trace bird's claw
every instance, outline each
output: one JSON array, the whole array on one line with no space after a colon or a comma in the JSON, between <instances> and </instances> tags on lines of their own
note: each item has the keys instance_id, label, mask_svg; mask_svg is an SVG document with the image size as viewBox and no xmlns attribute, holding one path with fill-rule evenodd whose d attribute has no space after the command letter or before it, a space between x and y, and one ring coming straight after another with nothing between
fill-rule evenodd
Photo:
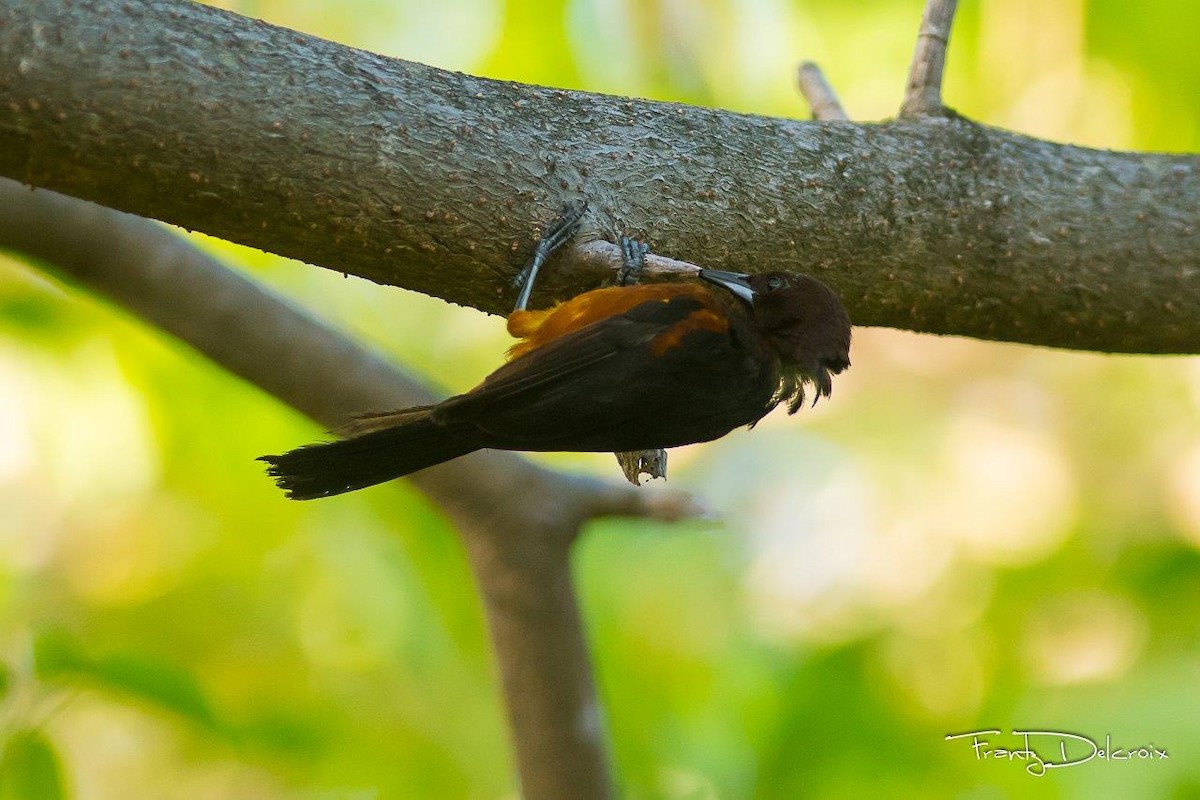
<instances>
[{"instance_id":1,"label":"bird's claw","mask_svg":"<svg viewBox=\"0 0 1200 800\"><path fill-rule=\"evenodd\" d=\"M633 285L639 282L644 268L645 258L649 250L649 245L626 236L620 236L620 246L622 253L622 266L617 276L617 283L621 286Z\"/></svg>"},{"instance_id":2,"label":"bird's claw","mask_svg":"<svg viewBox=\"0 0 1200 800\"><path fill-rule=\"evenodd\" d=\"M619 464L625 476L630 483L636 486L641 486L640 476L645 473L650 479L661 478L666 479L667 471L667 450L661 449L621 452L614 453Z\"/></svg>"},{"instance_id":3,"label":"bird's claw","mask_svg":"<svg viewBox=\"0 0 1200 800\"><path fill-rule=\"evenodd\" d=\"M583 216L587 209L587 200L579 199L567 203L563 208L559 217L553 222L540 239L531 258L524 268L513 278L512 286L520 290L515 309L522 310L526 308L539 269L549 256L573 237L578 231Z\"/></svg>"}]
</instances>

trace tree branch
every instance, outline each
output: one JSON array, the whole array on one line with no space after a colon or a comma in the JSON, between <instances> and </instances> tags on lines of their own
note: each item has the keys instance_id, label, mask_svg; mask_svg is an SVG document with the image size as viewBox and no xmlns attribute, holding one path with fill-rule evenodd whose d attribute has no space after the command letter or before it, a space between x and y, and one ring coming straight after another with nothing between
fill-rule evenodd
<instances>
[{"instance_id":1,"label":"tree branch","mask_svg":"<svg viewBox=\"0 0 1200 800\"><path fill-rule=\"evenodd\" d=\"M289 256L495 312L508 310L521 255L566 200L583 195L592 203L582 238L614 240L621 231L645 236L655 252L716 268L747 271L776 268L816 274L840 292L856 323L1057 346L1128 352L1200 352L1200 167L1195 156L1107 152L1037 141L954 117L830 126L491 81L377 56L183 0L0 0L0 174ZM610 273L567 253L549 269L535 303L589 289Z\"/></svg>"},{"instance_id":2,"label":"tree branch","mask_svg":"<svg viewBox=\"0 0 1200 800\"><path fill-rule=\"evenodd\" d=\"M941 89L945 60L957 0L927 0L913 56L900 117L907 118L935 115L943 115L947 112L942 102Z\"/></svg>"},{"instance_id":3,"label":"tree branch","mask_svg":"<svg viewBox=\"0 0 1200 800\"><path fill-rule=\"evenodd\" d=\"M828 82L819 66L813 62L804 62L799 67L797 73L798 88L808 104L815 120L822 121L849 121L849 117L843 108L836 93Z\"/></svg>"},{"instance_id":4,"label":"tree branch","mask_svg":"<svg viewBox=\"0 0 1200 800\"><path fill-rule=\"evenodd\" d=\"M699 509L682 493L638 491L632 487L553 473L509 453L483 452L414 474L411 481L450 516L463 536L484 599L509 710L524 793L527 797L604 796L608 786L602 729L568 569L568 546L586 520L601 516L641 516L672 520L694 515ZM0 246L36 260L195 347L204 355L327 427L336 427L356 411L401 407L434 401L433 393L380 357L312 318L152 222L47 191L32 191L12 181L0 178Z\"/></svg>"}]
</instances>

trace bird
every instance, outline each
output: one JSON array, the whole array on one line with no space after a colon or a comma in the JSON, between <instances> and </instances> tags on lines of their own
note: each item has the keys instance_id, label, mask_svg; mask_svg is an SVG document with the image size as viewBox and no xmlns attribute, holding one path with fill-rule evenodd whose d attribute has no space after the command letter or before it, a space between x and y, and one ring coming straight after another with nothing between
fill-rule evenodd
<instances>
[{"instance_id":1,"label":"bird","mask_svg":"<svg viewBox=\"0 0 1200 800\"><path fill-rule=\"evenodd\" d=\"M304 500L332 496L372 486L479 450L615 452L654 450L714 440L742 426L752 426L781 403L793 414L804 404L807 384L814 388L813 402L832 393L832 377L850 366L851 320L837 295L821 281L806 275L777 271L748 274L700 268L697 281L610 286L588 291L546 309L527 310L528 286L540 265L537 254L526 271L522 298L506 322L509 332L520 340L509 349L507 361L474 388L436 404L361 415L336 433L345 438L260 457L279 486L291 499ZM547 233L538 249L541 262L565 239L561 224Z\"/></svg>"}]
</instances>

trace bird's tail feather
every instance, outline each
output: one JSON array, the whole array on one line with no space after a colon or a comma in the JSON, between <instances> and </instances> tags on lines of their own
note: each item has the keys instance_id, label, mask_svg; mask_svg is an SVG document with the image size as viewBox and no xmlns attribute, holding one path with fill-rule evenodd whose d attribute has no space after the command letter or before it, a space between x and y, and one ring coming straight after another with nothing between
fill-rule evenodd
<instances>
[{"instance_id":1,"label":"bird's tail feather","mask_svg":"<svg viewBox=\"0 0 1200 800\"><path fill-rule=\"evenodd\" d=\"M360 413L353 416L350 421L336 428L331 432L341 438L346 439L360 436L367 433L390 428L425 418L435 406L431 405L425 405L396 410Z\"/></svg>"},{"instance_id":2,"label":"bird's tail feather","mask_svg":"<svg viewBox=\"0 0 1200 800\"><path fill-rule=\"evenodd\" d=\"M479 448L455 434L453 428L437 423L421 408L417 413L406 414L399 424L338 441L304 446L280 455L263 456L258 459L269 464L267 471L290 498L304 500L335 495L382 483L472 452Z\"/></svg>"}]
</instances>

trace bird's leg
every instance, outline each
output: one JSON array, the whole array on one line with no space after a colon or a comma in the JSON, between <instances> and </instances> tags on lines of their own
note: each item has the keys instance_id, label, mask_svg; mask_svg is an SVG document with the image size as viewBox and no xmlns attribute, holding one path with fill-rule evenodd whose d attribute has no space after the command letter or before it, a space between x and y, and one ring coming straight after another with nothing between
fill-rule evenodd
<instances>
[{"instance_id":1,"label":"bird's leg","mask_svg":"<svg viewBox=\"0 0 1200 800\"><path fill-rule=\"evenodd\" d=\"M645 474L652 478L666 478L667 464L667 453L664 448L648 450L619 452L614 454L625 476L630 483L640 486L640 475ZM644 268L645 257L649 249L648 245L623 235L620 240L623 264L616 280L620 286L634 285L639 282Z\"/></svg>"},{"instance_id":2,"label":"bird's leg","mask_svg":"<svg viewBox=\"0 0 1200 800\"><path fill-rule=\"evenodd\" d=\"M526 309L539 269L550 255L573 237L579 228L581 219L587 208L586 200L578 200L567 204L559 217L551 225L540 239L530 260L513 281L513 285L521 290L514 310L521 311Z\"/></svg>"}]
</instances>

